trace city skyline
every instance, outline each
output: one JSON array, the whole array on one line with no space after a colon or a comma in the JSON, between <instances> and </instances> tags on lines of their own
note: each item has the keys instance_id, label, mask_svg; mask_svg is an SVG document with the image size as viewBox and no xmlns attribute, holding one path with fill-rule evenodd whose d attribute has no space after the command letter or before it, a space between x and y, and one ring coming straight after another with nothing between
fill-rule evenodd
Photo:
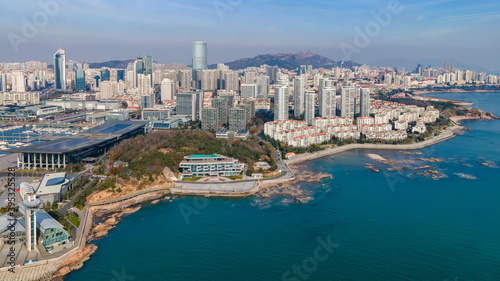
<instances>
[{"instance_id":1,"label":"city skyline","mask_svg":"<svg viewBox=\"0 0 500 281\"><path fill-rule=\"evenodd\" d=\"M479 66L494 72L500 71L499 60L494 54L500 45L500 39L487 34L489 29L500 21L499 4L492 1L484 1L479 5L462 1L421 1L417 3L387 1L352 1L348 3L315 1L304 3L290 0L286 5L261 1L235 1L231 2L221 1L202 3L198 1L186 1L181 4L170 1L156 1L146 4L134 1L118 5L107 1L72 1L62 5L54 0L22 5L7 3L3 5L7 15L3 20L1 30L5 37L0 43L2 51L0 61L15 62L34 60L49 62L60 41L62 49L68 51L68 59L85 62L100 62L115 59L129 59L139 55L152 54L157 62L191 64L191 43L200 40L209 43L208 64L227 62L266 53L291 53L310 50L339 61L349 58L358 63L374 65L397 61L419 61L423 59L439 59ZM366 44L356 44L360 30L369 30L370 25L378 18L380 30L373 32ZM346 56L345 46L356 48L350 56ZM130 14L137 14L132 21Z\"/></svg>"}]
</instances>

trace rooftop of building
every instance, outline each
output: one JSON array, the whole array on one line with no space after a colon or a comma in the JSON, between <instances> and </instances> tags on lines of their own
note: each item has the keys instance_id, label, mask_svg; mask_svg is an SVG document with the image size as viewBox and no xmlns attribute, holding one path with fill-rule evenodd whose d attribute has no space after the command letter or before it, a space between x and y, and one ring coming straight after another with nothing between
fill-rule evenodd
<instances>
[{"instance_id":1,"label":"rooftop of building","mask_svg":"<svg viewBox=\"0 0 500 281\"><path fill-rule=\"evenodd\" d=\"M14 148L7 150L7 152L18 153L67 153L74 151L101 144L109 140L114 139L123 135L144 127L149 123L146 121L108 121L108 122L90 129L79 135L68 137L63 137L47 142L39 143L24 147Z\"/></svg>"},{"instance_id":2,"label":"rooftop of building","mask_svg":"<svg viewBox=\"0 0 500 281\"><path fill-rule=\"evenodd\" d=\"M37 196L41 196L49 194L60 194L61 190L63 186L64 185L69 183L69 181L66 177L66 173L61 173L45 174L40 183L37 189L36 194Z\"/></svg>"}]
</instances>

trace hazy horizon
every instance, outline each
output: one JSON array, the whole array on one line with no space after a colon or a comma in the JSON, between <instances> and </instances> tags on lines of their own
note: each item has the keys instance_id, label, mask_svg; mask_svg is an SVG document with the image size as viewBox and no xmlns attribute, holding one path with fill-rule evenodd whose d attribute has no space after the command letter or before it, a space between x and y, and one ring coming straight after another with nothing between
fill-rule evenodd
<instances>
[{"instance_id":1,"label":"hazy horizon","mask_svg":"<svg viewBox=\"0 0 500 281\"><path fill-rule=\"evenodd\" d=\"M371 64L379 61L399 59L414 61L433 59L450 60L496 72L500 71L500 57L496 55L500 45L500 37L489 35L500 24L500 3L493 1L483 1L479 4L465 1L429 0L416 2L398 1L377 1L358 0L346 2L317 0L307 1L289 1L283 4L264 0L248 1L231 1L223 0L204 2L199 0L175 1L131 1L116 3L110 1L54 0L44 0L37 2L24 0L1 4L5 15L1 20L0 30L4 36L0 43L0 62L21 62L33 60L51 63L60 39L61 46L67 53L67 59L84 62L98 62L131 59L140 55L152 54L157 62L191 64L191 42L200 40L208 42L208 63L212 64L270 53L317 52L335 61L346 60L346 52L341 50L342 46L351 46L357 50L347 58L361 64ZM356 44L358 30L373 34L362 44Z\"/></svg>"}]
</instances>

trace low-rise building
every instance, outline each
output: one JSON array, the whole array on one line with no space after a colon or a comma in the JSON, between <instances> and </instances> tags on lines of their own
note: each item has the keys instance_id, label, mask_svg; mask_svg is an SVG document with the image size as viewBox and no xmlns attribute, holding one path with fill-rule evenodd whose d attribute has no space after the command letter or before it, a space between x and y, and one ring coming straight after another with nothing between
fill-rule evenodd
<instances>
[{"instance_id":1,"label":"low-rise building","mask_svg":"<svg viewBox=\"0 0 500 281\"><path fill-rule=\"evenodd\" d=\"M181 178L188 177L196 177L219 176L233 176L241 174L245 168L245 164L240 164L237 159L231 158L221 155L215 154L210 155L195 155L187 156L181 161L179 165L179 169L181 173Z\"/></svg>"}]
</instances>

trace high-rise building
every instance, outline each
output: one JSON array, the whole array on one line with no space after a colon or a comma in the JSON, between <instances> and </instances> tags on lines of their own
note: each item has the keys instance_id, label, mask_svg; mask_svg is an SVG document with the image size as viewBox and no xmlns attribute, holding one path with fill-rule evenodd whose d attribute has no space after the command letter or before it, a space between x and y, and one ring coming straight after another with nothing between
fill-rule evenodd
<instances>
[{"instance_id":1,"label":"high-rise building","mask_svg":"<svg viewBox=\"0 0 500 281\"><path fill-rule=\"evenodd\" d=\"M256 104L255 100L245 100L243 101L242 102L242 103L250 105L250 109L251 113L250 117L249 121L250 120L255 117L256 109Z\"/></svg>"},{"instance_id":2,"label":"high-rise building","mask_svg":"<svg viewBox=\"0 0 500 281\"><path fill-rule=\"evenodd\" d=\"M294 85L294 117L298 117L305 113L304 112L304 106L305 102L304 98L305 88L305 76L296 76L293 81Z\"/></svg>"},{"instance_id":3,"label":"high-rise building","mask_svg":"<svg viewBox=\"0 0 500 281\"><path fill-rule=\"evenodd\" d=\"M305 103L304 118L306 123L311 126L313 125L315 118L315 92L313 91L307 91L304 96L305 96Z\"/></svg>"},{"instance_id":4,"label":"high-rise building","mask_svg":"<svg viewBox=\"0 0 500 281\"><path fill-rule=\"evenodd\" d=\"M319 94L319 113L322 118L332 117L336 116L336 92L335 88L327 87L322 89L322 90Z\"/></svg>"},{"instance_id":5,"label":"high-rise building","mask_svg":"<svg viewBox=\"0 0 500 281\"><path fill-rule=\"evenodd\" d=\"M306 74L307 66L305 65L300 65L298 72L299 77L300 75L304 75Z\"/></svg>"},{"instance_id":6,"label":"high-rise building","mask_svg":"<svg viewBox=\"0 0 500 281\"><path fill-rule=\"evenodd\" d=\"M100 85L100 77L99 75L95 75L94 77L95 83L95 88L98 89Z\"/></svg>"},{"instance_id":7,"label":"high-rise building","mask_svg":"<svg viewBox=\"0 0 500 281\"><path fill-rule=\"evenodd\" d=\"M144 74L144 63L141 57L138 57L136 61L134 63L133 68L135 76L134 77L134 87L138 87L138 75L140 74Z\"/></svg>"},{"instance_id":8,"label":"high-rise building","mask_svg":"<svg viewBox=\"0 0 500 281\"><path fill-rule=\"evenodd\" d=\"M202 104L202 100L203 94L200 92L182 92L177 94L177 100L176 113L179 115L191 115L193 120L198 119L199 114L201 110Z\"/></svg>"},{"instance_id":9,"label":"high-rise building","mask_svg":"<svg viewBox=\"0 0 500 281\"><path fill-rule=\"evenodd\" d=\"M175 90L173 81L169 79L166 78L162 80L161 85L161 99L162 103L163 101L174 100L174 94Z\"/></svg>"},{"instance_id":10,"label":"high-rise building","mask_svg":"<svg viewBox=\"0 0 500 281\"><path fill-rule=\"evenodd\" d=\"M245 130L246 122L246 116L245 109L241 108L230 108L229 111L229 130L232 131L236 132L240 130Z\"/></svg>"},{"instance_id":11,"label":"high-rise building","mask_svg":"<svg viewBox=\"0 0 500 281\"><path fill-rule=\"evenodd\" d=\"M219 127L218 122L218 109L213 107L202 108L202 121L201 125L203 130L214 132L218 130Z\"/></svg>"},{"instance_id":12,"label":"high-rise building","mask_svg":"<svg viewBox=\"0 0 500 281\"><path fill-rule=\"evenodd\" d=\"M241 98L256 98L257 96L257 85L255 84L242 84L241 87Z\"/></svg>"},{"instance_id":13,"label":"high-rise building","mask_svg":"<svg viewBox=\"0 0 500 281\"><path fill-rule=\"evenodd\" d=\"M245 72L244 79L244 84L254 84L255 82L255 72L250 71L246 71L248 72Z\"/></svg>"},{"instance_id":14,"label":"high-rise building","mask_svg":"<svg viewBox=\"0 0 500 281\"><path fill-rule=\"evenodd\" d=\"M257 90L257 95L261 95L266 96L269 94L270 81L269 76L260 76L256 78Z\"/></svg>"},{"instance_id":15,"label":"high-rise building","mask_svg":"<svg viewBox=\"0 0 500 281\"><path fill-rule=\"evenodd\" d=\"M77 69L75 73L75 90L78 91L84 91L86 90L85 71L81 69Z\"/></svg>"},{"instance_id":16,"label":"high-rise building","mask_svg":"<svg viewBox=\"0 0 500 281\"><path fill-rule=\"evenodd\" d=\"M152 55L147 55L145 58L145 62L144 71L146 75L150 75L153 79L153 59ZM151 81L151 87L153 87L153 80L152 78Z\"/></svg>"},{"instance_id":17,"label":"high-rise building","mask_svg":"<svg viewBox=\"0 0 500 281\"><path fill-rule=\"evenodd\" d=\"M6 82L6 74L4 73L3 72L0 76L0 92L5 92L7 91L6 84L7 80Z\"/></svg>"},{"instance_id":18,"label":"high-rise building","mask_svg":"<svg viewBox=\"0 0 500 281\"><path fill-rule=\"evenodd\" d=\"M289 118L288 107L288 87L281 85L275 87L274 104L274 119L275 121L282 120L286 120Z\"/></svg>"},{"instance_id":19,"label":"high-rise building","mask_svg":"<svg viewBox=\"0 0 500 281\"><path fill-rule=\"evenodd\" d=\"M120 69L118 70L117 71L117 82L121 81L125 81L125 71L121 69Z\"/></svg>"},{"instance_id":20,"label":"high-rise building","mask_svg":"<svg viewBox=\"0 0 500 281\"><path fill-rule=\"evenodd\" d=\"M141 95L140 104L141 109L150 108L152 108L154 105L154 95L150 94L144 94L146 95Z\"/></svg>"},{"instance_id":21,"label":"high-rise building","mask_svg":"<svg viewBox=\"0 0 500 281\"><path fill-rule=\"evenodd\" d=\"M221 88L225 90L231 90L238 91L239 87L239 76L237 71L225 71L223 75L224 75L222 79L223 79L223 84Z\"/></svg>"},{"instance_id":22,"label":"high-rise building","mask_svg":"<svg viewBox=\"0 0 500 281\"><path fill-rule=\"evenodd\" d=\"M12 92L19 93L25 92L26 90L26 79L25 79L23 71L19 70L14 70L16 71L12 71L11 75L12 87Z\"/></svg>"},{"instance_id":23,"label":"high-rise building","mask_svg":"<svg viewBox=\"0 0 500 281\"><path fill-rule=\"evenodd\" d=\"M361 88L360 91L360 113L361 117L369 117L370 111L370 89L366 88Z\"/></svg>"},{"instance_id":24,"label":"high-rise building","mask_svg":"<svg viewBox=\"0 0 500 281\"><path fill-rule=\"evenodd\" d=\"M196 72L198 76L201 72L201 77L198 77L200 81L200 89L206 91L213 91L217 89L217 81L216 74L217 70L210 70L206 69L208 70L200 70Z\"/></svg>"},{"instance_id":25,"label":"high-rise building","mask_svg":"<svg viewBox=\"0 0 500 281\"><path fill-rule=\"evenodd\" d=\"M351 87L343 87L341 90L341 117L349 117L354 118L355 110L355 101L356 93L355 88Z\"/></svg>"},{"instance_id":26,"label":"high-rise building","mask_svg":"<svg viewBox=\"0 0 500 281\"><path fill-rule=\"evenodd\" d=\"M66 90L66 64L65 51L61 49L60 49L55 53L54 58L54 64L55 84L55 88L61 90Z\"/></svg>"},{"instance_id":27,"label":"high-rise building","mask_svg":"<svg viewBox=\"0 0 500 281\"><path fill-rule=\"evenodd\" d=\"M151 77L150 75L140 74L139 74L137 79L138 83L137 86L139 95L148 95L152 94L153 90L151 87L151 81L150 83Z\"/></svg>"},{"instance_id":28,"label":"high-rise building","mask_svg":"<svg viewBox=\"0 0 500 281\"><path fill-rule=\"evenodd\" d=\"M244 109L245 113L245 119L246 123L248 123L250 122L252 118L252 114L251 109L252 111L252 106L249 104L244 103L240 103L235 107Z\"/></svg>"},{"instance_id":29,"label":"high-rise building","mask_svg":"<svg viewBox=\"0 0 500 281\"><path fill-rule=\"evenodd\" d=\"M191 86L192 78L192 71L188 70L180 70L178 75L179 87L184 90L189 90Z\"/></svg>"},{"instance_id":30,"label":"high-rise building","mask_svg":"<svg viewBox=\"0 0 500 281\"><path fill-rule=\"evenodd\" d=\"M277 83L277 77L278 69L280 69L276 66L272 66L267 69L267 77L268 75L270 79L270 83L273 84Z\"/></svg>"},{"instance_id":31,"label":"high-rise building","mask_svg":"<svg viewBox=\"0 0 500 281\"><path fill-rule=\"evenodd\" d=\"M193 42L192 65L193 73L193 80L195 81L199 80L196 76L196 70L204 70L208 68L207 61L207 44L206 42L196 41L197 42Z\"/></svg>"},{"instance_id":32,"label":"high-rise building","mask_svg":"<svg viewBox=\"0 0 500 281\"><path fill-rule=\"evenodd\" d=\"M110 70L107 68L103 68L101 71L101 82L108 81L110 81Z\"/></svg>"},{"instance_id":33,"label":"high-rise building","mask_svg":"<svg viewBox=\"0 0 500 281\"><path fill-rule=\"evenodd\" d=\"M211 100L211 105L218 110L218 122L219 126L223 126L223 125L227 124L228 108L229 108L228 103L228 99L222 98L216 98Z\"/></svg>"}]
</instances>

